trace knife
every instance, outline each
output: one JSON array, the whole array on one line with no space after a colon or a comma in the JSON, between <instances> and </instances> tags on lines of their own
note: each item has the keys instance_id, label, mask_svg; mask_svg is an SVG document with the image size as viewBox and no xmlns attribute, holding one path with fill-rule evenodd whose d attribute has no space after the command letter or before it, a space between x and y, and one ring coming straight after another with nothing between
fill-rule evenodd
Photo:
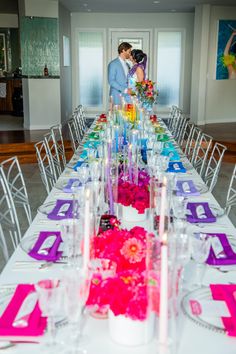
<instances>
[{"instance_id":1,"label":"knife","mask_svg":"<svg viewBox=\"0 0 236 354\"><path fill-rule=\"evenodd\" d=\"M38 300L38 296L36 292L31 292L24 300L15 318L13 323L13 327L22 328L27 327L29 323L29 319L31 314L35 307Z\"/></svg>"}]
</instances>

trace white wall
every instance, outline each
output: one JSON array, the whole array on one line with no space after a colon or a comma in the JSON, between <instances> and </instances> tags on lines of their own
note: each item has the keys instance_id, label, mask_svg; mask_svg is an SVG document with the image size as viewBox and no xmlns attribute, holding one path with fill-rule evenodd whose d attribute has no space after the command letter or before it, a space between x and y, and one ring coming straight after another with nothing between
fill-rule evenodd
<instances>
[{"instance_id":1,"label":"white wall","mask_svg":"<svg viewBox=\"0 0 236 354\"><path fill-rule=\"evenodd\" d=\"M206 98L207 96L206 105L206 118L205 116L206 123L227 122L236 122L236 80L215 80L216 74L216 66L217 44L218 35L217 31L218 25L218 20L221 19L229 20L232 19L236 20L236 6L234 7L212 7L211 11L210 24L209 49L208 51L209 55L208 60L208 74L207 87Z\"/></svg>"},{"instance_id":2,"label":"white wall","mask_svg":"<svg viewBox=\"0 0 236 354\"><path fill-rule=\"evenodd\" d=\"M58 1L52 0L18 0L19 2L19 11L22 16L22 11L24 16L48 17L58 17Z\"/></svg>"},{"instance_id":3,"label":"white wall","mask_svg":"<svg viewBox=\"0 0 236 354\"><path fill-rule=\"evenodd\" d=\"M59 5L59 32L60 54L60 73L61 89L60 87L61 95L61 119L62 123L66 122L69 118L72 112L72 65L70 62L70 66L63 66L63 36L68 36L70 43L70 50L71 48L71 19L70 12L61 5Z\"/></svg>"},{"instance_id":4,"label":"white wall","mask_svg":"<svg viewBox=\"0 0 236 354\"><path fill-rule=\"evenodd\" d=\"M218 34L218 21L221 19L236 19L236 7L213 6L205 5L199 5L196 9L194 35L193 63L192 80L191 107L190 111L192 120L199 125L213 123L236 122L236 80L216 80L216 64L217 56Z\"/></svg>"},{"instance_id":5,"label":"white wall","mask_svg":"<svg viewBox=\"0 0 236 354\"><path fill-rule=\"evenodd\" d=\"M48 129L52 126L60 122L60 79L37 79L23 79L24 105L24 128L32 130Z\"/></svg>"},{"instance_id":6,"label":"white wall","mask_svg":"<svg viewBox=\"0 0 236 354\"><path fill-rule=\"evenodd\" d=\"M186 32L185 53L184 58L183 97L183 110L189 114L190 110L191 73L192 59L193 29L194 23L194 13L152 13L134 14L126 13L122 14L104 13L72 13L71 21L72 31L72 67L73 73L76 72L76 61L75 63L77 45L76 40L76 28L101 28L106 30L106 48L109 48L109 28L146 29L151 29L153 33L151 43L151 49L152 57L156 50L156 46L154 34L156 28L162 29L169 28L178 30L183 28ZM73 107L78 104L76 97L76 77L74 74L72 80L73 88ZM106 59L106 63L108 63L109 56L107 52Z\"/></svg>"},{"instance_id":7,"label":"white wall","mask_svg":"<svg viewBox=\"0 0 236 354\"><path fill-rule=\"evenodd\" d=\"M38 78L27 78L23 79L23 91L24 113L24 128L32 130L37 129L49 129L51 126L61 122L61 108L60 85L60 79L56 78ZM20 16L55 17L53 18L58 18L58 1L50 0L19 0L19 10Z\"/></svg>"}]
</instances>

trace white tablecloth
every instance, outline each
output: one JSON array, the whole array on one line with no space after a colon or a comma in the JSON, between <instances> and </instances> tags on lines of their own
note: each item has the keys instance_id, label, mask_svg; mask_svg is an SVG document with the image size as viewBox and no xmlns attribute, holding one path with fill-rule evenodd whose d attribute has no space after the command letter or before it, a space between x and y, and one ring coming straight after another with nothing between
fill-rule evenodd
<instances>
[{"instance_id":1,"label":"white tablecloth","mask_svg":"<svg viewBox=\"0 0 236 354\"><path fill-rule=\"evenodd\" d=\"M214 332L199 326L180 313L177 327L178 331L178 354L200 354L236 354L236 338L231 338L224 334ZM145 346L137 347L127 347L121 346L115 343L110 339L108 329L108 321L90 317L85 328L85 332L89 337L87 348L88 354L102 353L103 354L134 354L157 353L158 344L157 342L158 334L152 342ZM0 285L23 283L34 283L41 279L50 278L59 278L63 265L57 263L46 269L27 268L26 270L14 270L15 261L33 261L19 246L7 264L0 277ZM190 225L188 229L190 233L192 229L207 232L224 232L236 237L236 230L230 221L227 216L221 216L215 224L209 224L202 228L198 228ZM236 282L236 270L226 273L222 273L212 267L208 267L203 282L206 286L210 283L221 283ZM52 221L48 221L46 217L38 213L24 237L30 236L41 230L59 230L59 223ZM22 344L20 344L6 350L10 353L32 353L32 349L37 352L40 346L33 344ZM53 189L45 202L63 198L68 199L68 195L53 187ZM207 201L212 204L218 204L212 194L208 192L197 197L188 199L194 201ZM187 176L195 181L203 182L194 169L187 171ZM186 267L186 276L192 277L194 265L191 260ZM77 174L67 167L60 179ZM135 226L131 224L123 225L129 227ZM183 179L183 174L178 176Z\"/></svg>"}]
</instances>

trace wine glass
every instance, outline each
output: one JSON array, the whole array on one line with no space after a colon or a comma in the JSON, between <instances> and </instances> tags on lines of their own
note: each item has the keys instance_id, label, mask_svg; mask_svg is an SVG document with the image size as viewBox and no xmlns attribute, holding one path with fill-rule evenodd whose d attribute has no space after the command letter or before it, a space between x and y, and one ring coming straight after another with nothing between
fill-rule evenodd
<instances>
[{"instance_id":1,"label":"wine glass","mask_svg":"<svg viewBox=\"0 0 236 354\"><path fill-rule=\"evenodd\" d=\"M86 318L85 313L85 305L89 294L90 284L90 272L83 269L79 267L75 267L65 266L63 274L63 283L65 287L65 308L69 323L68 328L68 335L72 349L76 349L76 353L85 353L81 339L82 339L82 330L84 326L84 322Z\"/></svg>"},{"instance_id":2,"label":"wine glass","mask_svg":"<svg viewBox=\"0 0 236 354\"><path fill-rule=\"evenodd\" d=\"M88 165L84 164L80 166L77 171L78 175L78 177L80 181L83 186L85 185L89 178L89 170Z\"/></svg>"},{"instance_id":3,"label":"wine glass","mask_svg":"<svg viewBox=\"0 0 236 354\"><path fill-rule=\"evenodd\" d=\"M59 280L42 280L35 284L35 288L38 295L39 302L39 306L43 314L43 315L47 317L47 334L45 338L47 342L43 343L43 345L48 353L48 349L53 353L61 351L63 343L58 341L56 334L55 318L60 315L62 309L64 304L63 305L65 291L64 287Z\"/></svg>"},{"instance_id":4,"label":"wine glass","mask_svg":"<svg viewBox=\"0 0 236 354\"><path fill-rule=\"evenodd\" d=\"M72 265L76 265L81 255L81 246L83 235L83 226L81 218L79 219L65 219L61 220L60 227L61 225L61 235L63 242L64 250L63 248L63 253L67 256L68 260L68 264Z\"/></svg>"},{"instance_id":5,"label":"wine glass","mask_svg":"<svg viewBox=\"0 0 236 354\"><path fill-rule=\"evenodd\" d=\"M100 177L101 173L101 164L99 160L93 160L89 165L90 172L90 176L92 181L98 181Z\"/></svg>"},{"instance_id":6,"label":"wine glass","mask_svg":"<svg viewBox=\"0 0 236 354\"><path fill-rule=\"evenodd\" d=\"M209 255L211 244L211 240L209 236L207 234L203 233L194 233L191 239L192 253L192 257L193 259L196 263L196 273L195 282L193 285L194 288L198 288L202 286L202 280L204 276L206 268L206 267L205 263Z\"/></svg>"},{"instance_id":7,"label":"wine glass","mask_svg":"<svg viewBox=\"0 0 236 354\"><path fill-rule=\"evenodd\" d=\"M186 217L186 209L187 199L183 196L173 196L172 201L172 208L174 217L180 219L185 219Z\"/></svg>"}]
</instances>

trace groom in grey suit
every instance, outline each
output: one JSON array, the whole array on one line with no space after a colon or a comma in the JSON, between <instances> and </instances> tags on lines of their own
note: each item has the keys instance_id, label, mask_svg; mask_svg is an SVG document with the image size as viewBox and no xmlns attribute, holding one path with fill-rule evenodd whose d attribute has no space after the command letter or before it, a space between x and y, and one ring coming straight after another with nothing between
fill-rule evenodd
<instances>
[{"instance_id":1,"label":"groom in grey suit","mask_svg":"<svg viewBox=\"0 0 236 354\"><path fill-rule=\"evenodd\" d=\"M131 51L132 46L126 42L122 42L118 48L118 52L119 56L115 59L110 62L108 66L108 81L110 86L110 90L109 94L111 98L111 106L116 105L121 105L121 95L125 94L127 90L127 77L129 69L126 59L130 59Z\"/></svg>"}]
</instances>

